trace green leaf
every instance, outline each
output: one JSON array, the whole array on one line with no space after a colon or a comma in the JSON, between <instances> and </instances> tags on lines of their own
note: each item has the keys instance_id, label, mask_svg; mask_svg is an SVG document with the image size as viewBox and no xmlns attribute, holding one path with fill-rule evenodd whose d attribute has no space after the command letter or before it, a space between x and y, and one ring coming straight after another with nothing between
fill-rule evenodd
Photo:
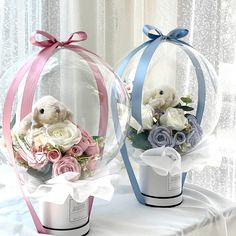
<instances>
[{"instance_id":1,"label":"green leaf","mask_svg":"<svg viewBox=\"0 0 236 236\"><path fill-rule=\"evenodd\" d=\"M194 109L194 108L187 106L181 106L180 108L185 111L193 111Z\"/></svg>"},{"instance_id":2,"label":"green leaf","mask_svg":"<svg viewBox=\"0 0 236 236\"><path fill-rule=\"evenodd\" d=\"M181 99L184 103L188 104L193 102L191 98L189 97L181 97Z\"/></svg>"},{"instance_id":3,"label":"green leaf","mask_svg":"<svg viewBox=\"0 0 236 236\"><path fill-rule=\"evenodd\" d=\"M180 110L182 106L181 103L179 103L173 108L180 108Z\"/></svg>"},{"instance_id":4,"label":"green leaf","mask_svg":"<svg viewBox=\"0 0 236 236\"><path fill-rule=\"evenodd\" d=\"M183 109L181 110L188 111L192 111L195 109L191 107L186 105L184 106L179 103L180 104L178 104L173 108Z\"/></svg>"},{"instance_id":5,"label":"green leaf","mask_svg":"<svg viewBox=\"0 0 236 236\"><path fill-rule=\"evenodd\" d=\"M147 131L142 132L137 134L137 131L136 134L132 133L133 134L129 136L129 137L132 142L133 147L138 148L143 150L147 150L151 148L152 148L152 147L149 141L148 140L149 131L145 130Z\"/></svg>"},{"instance_id":6,"label":"green leaf","mask_svg":"<svg viewBox=\"0 0 236 236\"><path fill-rule=\"evenodd\" d=\"M35 169L29 167L27 171L27 173L38 179L39 179L44 182L48 180L52 177L52 165L53 164L49 163L47 165L40 169L39 170Z\"/></svg>"}]
</instances>

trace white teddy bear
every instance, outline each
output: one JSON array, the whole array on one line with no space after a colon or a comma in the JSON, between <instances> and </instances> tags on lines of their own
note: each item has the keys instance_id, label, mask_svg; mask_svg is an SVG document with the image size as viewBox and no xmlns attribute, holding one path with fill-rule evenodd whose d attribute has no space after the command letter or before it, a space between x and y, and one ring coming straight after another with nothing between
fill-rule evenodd
<instances>
[{"instance_id":1,"label":"white teddy bear","mask_svg":"<svg viewBox=\"0 0 236 236\"><path fill-rule=\"evenodd\" d=\"M151 129L154 121L153 118L154 114L159 110L159 111L163 112L169 107L175 107L179 102L179 100L174 89L168 86L163 85L158 88L153 89L145 91L144 94L142 107L141 112L142 110L142 127L132 116L130 120L130 125L139 132L143 129Z\"/></svg>"},{"instance_id":2,"label":"white teddy bear","mask_svg":"<svg viewBox=\"0 0 236 236\"><path fill-rule=\"evenodd\" d=\"M44 96L36 102L36 103L33 107L32 112L22 119L19 126L18 133L20 135L26 135L29 129L30 130L31 129L43 127L45 125L52 124L58 122L62 122L66 120L72 120L72 113L68 110L66 106L52 96Z\"/></svg>"},{"instance_id":3,"label":"white teddy bear","mask_svg":"<svg viewBox=\"0 0 236 236\"><path fill-rule=\"evenodd\" d=\"M164 111L169 107L173 107L177 105L178 103L178 98L174 89L169 86L164 85L162 86L154 89L148 90L145 93L144 91L143 104L145 105L149 105L155 110L159 110Z\"/></svg>"}]
</instances>

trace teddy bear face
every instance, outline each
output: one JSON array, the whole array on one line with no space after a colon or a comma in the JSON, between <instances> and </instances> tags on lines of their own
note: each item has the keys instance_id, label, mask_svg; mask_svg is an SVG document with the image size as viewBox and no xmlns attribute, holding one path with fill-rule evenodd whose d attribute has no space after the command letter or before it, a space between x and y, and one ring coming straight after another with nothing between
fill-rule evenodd
<instances>
[{"instance_id":1,"label":"teddy bear face","mask_svg":"<svg viewBox=\"0 0 236 236\"><path fill-rule=\"evenodd\" d=\"M37 103L33 110L33 120L39 127L46 124L52 124L57 122L61 122L65 120L70 119L70 115L71 115L67 108L61 103L54 98L50 96L45 96L38 102Z\"/></svg>"},{"instance_id":2,"label":"teddy bear face","mask_svg":"<svg viewBox=\"0 0 236 236\"><path fill-rule=\"evenodd\" d=\"M176 94L174 89L168 86L161 86L160 88L156 88L148 91L144 95L144 104L148 104L155 110L157 109L164 110L168 107L172 107L176 105L177 105L177 99Z\"/></svg>"}]
</instances>

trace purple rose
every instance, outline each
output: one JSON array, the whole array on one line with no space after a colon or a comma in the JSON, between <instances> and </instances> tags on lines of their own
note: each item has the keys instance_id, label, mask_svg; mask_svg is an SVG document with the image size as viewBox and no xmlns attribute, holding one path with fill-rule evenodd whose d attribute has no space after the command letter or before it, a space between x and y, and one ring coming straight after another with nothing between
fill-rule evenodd
<instances>
[{"instance_id":1,"label":"purple rose","mask_svg":"<svg viewBox=\"0 0 236 236\"><path fill-rule=\"evenodd\" d=\"M189 114L186 116L188 120L188 122L192 127L193 129L197 130L200 135L204 134L203 133L202 129L197 120L197 118L193 115Z\"/></svg>"},{"instance_id":2,"label":"purple rose","mask_svg":"<svg viewBox=\"0 0 236 236\"><path fill-rule=\"evenodd\" d=\"M179 131L180 132L176 132L175 136L174 134L175 145L179 145L183 144L186 140L186 137L184 133Z\"/></svg>"},{"instance_id":3,"label":"purple rose","mask_svg":"<svg viewBox=\"0 0 236 236\"><path fill-rule=\"evenodd\" d=\"M193 147L197 145L200 141L202 138L203 133L202 129L198 123L196 117L192 115L189 114L188 116L187 114L187 118L189 123L192 127L192 129L190 133L188 134L187 135L186 139L187 143L188 143Z\"/></svg>"},{"instance_id":4,"label":"purple rose","mask_svg":"<svg viewBox=\"0 0 236 236\"><path fill-rule=\"evenodd\" d=\"M172 133L171 129L170 129L166 127L160 126L151 130L148 137L148 140L154 148L156 147L167 146L171 146L171 147L175 146L175 143L173 138L172 137Z\"/></svg>"},{"instance_id":5,"label":"purple rose","mask_svg":"<svg viewBox=\"0 0 236 236\"><path fill-rule=\"evenodd\" d=\"M188 133L186 139L187 143L188 143L193 147L197 145L200 141L202 137L202 136L197 130L193 129L189 134Z\"/></svg>"}]
</instances>

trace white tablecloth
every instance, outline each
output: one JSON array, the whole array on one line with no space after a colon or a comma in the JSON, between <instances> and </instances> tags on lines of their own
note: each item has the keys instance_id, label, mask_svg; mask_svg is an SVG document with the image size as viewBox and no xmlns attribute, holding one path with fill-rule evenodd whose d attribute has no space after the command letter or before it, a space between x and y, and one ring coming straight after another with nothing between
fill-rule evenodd
<instances>
[{"instance_id":1,"label":"white tablecloth","mask_svg":"<svg viewBox=\"0 0 236 236\"><path fill-rule=\"evenodd\" d=\"M93 236L116 236L121 235L134 236L155 236L173 236L171 235L204 236L236 236L236 203L230 201L216 194L199 187L187 183L184 189L184 201L181 205L174 208L157 208L140 205L136 200L133 194L126 176L124 175L111 202L107 202L96 199L94 205L91 220L91 229L89 235ZM24 202L20 195L20 191L16 189L3 187L0 183L1 202L0 200L0 236L32 236L39 235L35 230L31 219Z\"/></svg>"}]
</instances>

